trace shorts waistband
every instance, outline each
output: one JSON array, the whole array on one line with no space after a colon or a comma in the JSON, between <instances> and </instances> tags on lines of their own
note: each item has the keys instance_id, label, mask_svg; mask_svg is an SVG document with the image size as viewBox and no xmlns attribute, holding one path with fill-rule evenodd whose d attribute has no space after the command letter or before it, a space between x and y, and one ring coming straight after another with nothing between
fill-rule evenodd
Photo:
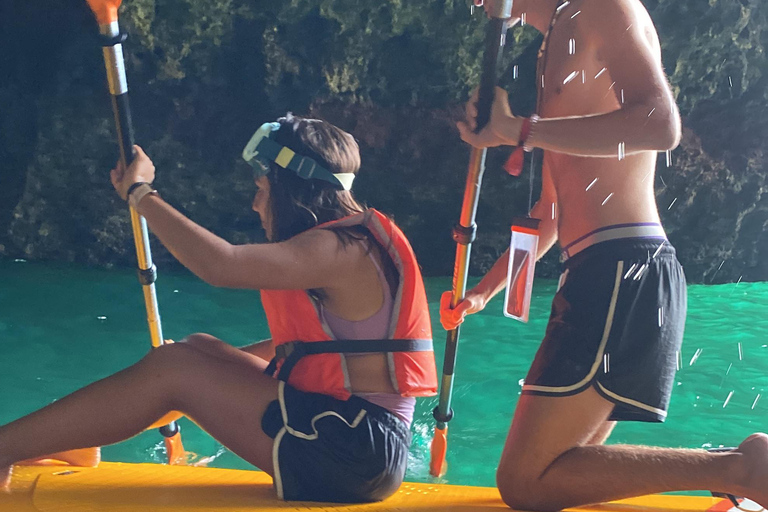
<instances>
[{"instance_id":1,"label":"shorts waistband","mask_svg":"<svg viewBox=\"0 0 768 512\"><path fill-rule=\"evenodd\" d=\"M658 223L630 223L626 224L618 224L599 228L578 238L567 245L561 251L561 255L560 259L563 263L585 249L595 244L611 240L626 239L651 239L666 240L666 235L662 226Z\"/></svg>"}]
</instances>

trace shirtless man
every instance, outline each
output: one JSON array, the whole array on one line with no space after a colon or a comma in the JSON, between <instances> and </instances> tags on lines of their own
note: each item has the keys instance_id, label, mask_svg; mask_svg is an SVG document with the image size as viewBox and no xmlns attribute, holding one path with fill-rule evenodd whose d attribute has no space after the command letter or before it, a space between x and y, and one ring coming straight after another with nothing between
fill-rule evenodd
<instances>
[{"instance_id":1,"label":"shirtless man","mask_svg":"<svg viewBox=\"0 0 768 512\"><path fill-rule=\"evenodd\" d=\"M658 492L706 489L746 496L768 507L768 434L753 434L734 451L726 453L604 444L618 420L661 422L665 419L682 339L686 308L685 277L660 224L653 188L657 152L674 148L679 142L682 123L662 67L659 40L651 19L639 0L514 0L512 18L526 17L526 22L544 33L552 26L539 57L539 121L529 121L529 137L520 145L524 121L511 113L505 91L497 89L489 126L475 135L476 98L468 103L466 121L458 125L462 139L477 148L510 145L545 149L541 196L529 215L540 220L539 258L559 241L565 268L553 305L547 332L526 379L497 472L497 483L504 501L513 508L546 511ZM465 315L480 311L505 286L508 251L454 310L444 295L440 318L446 330L461 323Z\"/></svg>"}]
</instances>

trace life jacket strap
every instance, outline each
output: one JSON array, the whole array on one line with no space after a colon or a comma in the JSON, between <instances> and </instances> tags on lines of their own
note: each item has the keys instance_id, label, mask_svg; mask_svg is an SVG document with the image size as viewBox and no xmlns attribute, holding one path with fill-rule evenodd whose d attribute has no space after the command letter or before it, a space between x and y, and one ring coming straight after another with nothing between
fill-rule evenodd
<instances>
[{"instance_id":1,"label":"life jacket strap","mask_svg":"<svg viewBox=\"0 0 768 512\"><path fill-rule=\"evenodd\" d=\"M277 379L287 382L291 372L300 359L308 355L339 353L380 353L433 351L433 343L431 339L375 339L373 340L337 340L314 342L308 342L296 341L280 344L275 347L275 356L270 362L265 371L266 375L274 376L279 361L284 361L277 375Z\"/></svg>"}]
</instances>

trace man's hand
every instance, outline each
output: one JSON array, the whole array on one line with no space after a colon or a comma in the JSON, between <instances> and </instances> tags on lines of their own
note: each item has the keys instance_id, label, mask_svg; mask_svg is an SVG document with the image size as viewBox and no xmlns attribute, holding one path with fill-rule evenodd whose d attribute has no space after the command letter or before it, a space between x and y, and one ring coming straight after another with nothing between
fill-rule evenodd
<instances>
[{"instance_id":1,"label":"man's hand","mask_svg":"<svg viewBox=\"0 0 768 512\"><path fill-rule=\"evenodd\" d=\"M129 167L125 170L121 162L118 162L115 168L111 170L110 176L112 184L122 199L127 201L127 190L135 183L141 182L152 183L155 177L155 167L152 161L138 145L133 145L134 159Z\"/></svg>"},{"instance_id":2,"label":"man's hand","mask_svg":"<svg viewBox=\"0 0 768 512\"><path fill-rule=\"evenodd\" d=\"M468 292L465 297L455 308L451 308L452 291L445 291L441 297L440 308L440 317L441 323L444 329L449 331L454 329L463 322L466 315L473 314L482 310L486 305L484 300L478 295Z\"/></svg>"},{"instance_id":3,"label":"man's hand","mask_svg":"<svg viewBox=\"0 0 768 512\"><path fill-rule=\"evenodd\" d=\"M481 148L505 145L518 145L523 119L513 116L509 104L507 92L499 87L495 87L495 95L491 111L491 116L488 123L480 133L476 133L478 110L478 92L476 89L465 106L466 120L456 123L462 140L475 147Z\"/></svg>"}]
</instances>

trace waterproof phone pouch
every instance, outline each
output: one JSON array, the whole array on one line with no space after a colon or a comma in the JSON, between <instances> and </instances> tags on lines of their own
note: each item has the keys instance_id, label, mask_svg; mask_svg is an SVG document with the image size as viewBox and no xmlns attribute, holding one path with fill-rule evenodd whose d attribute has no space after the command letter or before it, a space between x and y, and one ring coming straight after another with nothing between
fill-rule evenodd
<instances>
[{"instance_id":1,"label":"waterproof phone pouch","mask_svg":"<svg viewBox=\"0 0 768 512\"><path fill-rule=\"evenodd\" d=\"M527 323L529 314L539 236L539 219L527 218L513 218L511 230L511 238L506 292L503 312L505 316Z\"/></svg>"}]
</instances>

